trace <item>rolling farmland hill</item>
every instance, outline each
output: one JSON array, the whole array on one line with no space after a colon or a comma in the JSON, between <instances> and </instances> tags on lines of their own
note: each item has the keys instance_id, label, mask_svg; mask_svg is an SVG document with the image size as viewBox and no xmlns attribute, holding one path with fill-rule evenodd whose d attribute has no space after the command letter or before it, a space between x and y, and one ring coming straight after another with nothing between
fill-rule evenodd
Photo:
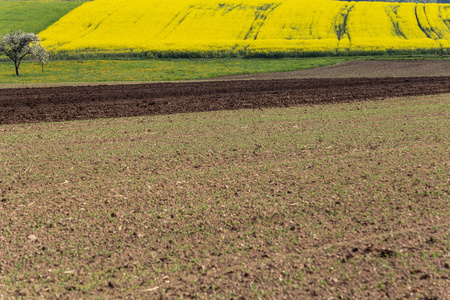
<instances>
[{"instance_id":1,"label":"rolling farmland hill","mask_svg":"<svg viewBox=\"0 0 450 300\"><path fill-rule=\"evenodd\" d=\"M0 36L11 31L20 30L27 32L40 32L61 18L61 17L86 1L64 1L52 0L30 1L4 1L0 1Z\"/></svg>"},{"instance_id":2,"label":"rolling farmland hill","mask_svg":"<svg viewBox=\"0 0 450 300\"><path fill-rule=\"evenodd\" d=\"M450 47L450 5L442 4L393 3L381 2L353 2L322 0L230 0L223 1L179 0L169 2L153 0L136 0L132 2L125 0L95 0L78 7L40 34L44 41L44 45L53 51L100 51L104 52L143 51L164 56L179 56L194 57L238 55L258 56L323 54L336 53L365 53L399 51L434 51L447 52Z\"/></svg>"}]
</instances>

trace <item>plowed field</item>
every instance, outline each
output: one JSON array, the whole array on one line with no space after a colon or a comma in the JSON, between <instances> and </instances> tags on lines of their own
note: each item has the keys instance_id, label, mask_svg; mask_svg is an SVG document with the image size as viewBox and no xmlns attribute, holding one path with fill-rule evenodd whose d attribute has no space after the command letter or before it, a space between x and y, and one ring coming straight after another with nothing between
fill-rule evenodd
<instances>
[{"instance_id":1,"label":"plowed field","mask_svg":"<svg viewBox=\"0 0 450 300\"><path fill-rule=\"evenodd\" d=\"M409 78L319 79L254 80L177 83L156 83L148 84L34 88L18 89L0 89L0 124L7 124L37 122L46 122L153 115L240 109L255 109L273 107L286 107L307 104L321 104L368 100L402 96L425 95L450 92L450 77L412 77Z\"/></svg>"},{"instance_id":2,"label":"plowed field","mask_svg":"<svg viewBox=\"0 0 450 300\"><path fill-rule=\"evenodd\" d=\"M226 81L0 89L0 163L0 299L196 299L447 299L450 286L450 188L450 108L449 95L433 95L450 92L450 77L406 77L399 78L238 80ZM120 118L120 117L156 115L149 118ZM89 121L44 123L71 120ZM210 113L176 114L215 111Z\"/></svg>"}]
</instances>

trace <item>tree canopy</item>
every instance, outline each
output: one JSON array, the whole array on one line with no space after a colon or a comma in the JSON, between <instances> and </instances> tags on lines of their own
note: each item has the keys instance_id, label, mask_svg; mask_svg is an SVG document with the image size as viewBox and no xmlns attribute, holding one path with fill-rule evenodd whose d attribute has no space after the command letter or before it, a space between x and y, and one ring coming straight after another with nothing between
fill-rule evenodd
<instances>
[{"instance_id":1,"label":"tree canopy","mask_svg":"<svg viewBox=\"0 0 450 300\"><path fill-rule=\"evenodd\" d=\"M16 75L19 76L19 69L21 61L28 55L33 55L40 60L43 66L48 59L48 53L45 49L40 43L40 37L32 33L25 33L19 30L20 31L13 32L3 35L0 39L0 52L2 52L14 62L15 67Z\"/></svg>"}]
</instances>

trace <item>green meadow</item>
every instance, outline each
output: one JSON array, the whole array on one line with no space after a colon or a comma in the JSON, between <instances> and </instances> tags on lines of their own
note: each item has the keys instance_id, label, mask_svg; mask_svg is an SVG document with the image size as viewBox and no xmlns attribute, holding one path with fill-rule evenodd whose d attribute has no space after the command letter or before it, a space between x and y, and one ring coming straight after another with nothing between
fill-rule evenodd
<instances>
[{"instance_id":1,"label":"green meadow","mask_svg":"<svg viewBox=\"0 0 450 300\"><path fill-rule=\"evenodd\" d=\"M17 77L14 73L14 66L11 61L0 62L0 84L47 83L86 82L149 81L160 81L183 80L202 79L235 74L243 74L267 72L292 71L330 65L345 61L343 58L334 57L329 58L281 59L187 59L165 60L61 60L49 62L42 73L40 63L31 61L25 62L21 65L21 76Z\"/></svg>"},{"instance_id":2,"label":"green meadow","mask_svg":"<svg viewBox=\"0 0 450 300\"><path fill-rule=\"evenodd\" d=\"M42 1L0 1L0 35L8 33L11 31L21 30L25 32L33 32L37 34L58 20L67 13L73 9L86 2L87 1L46 1L40 0Z\"/></svg>"}]
</instances>

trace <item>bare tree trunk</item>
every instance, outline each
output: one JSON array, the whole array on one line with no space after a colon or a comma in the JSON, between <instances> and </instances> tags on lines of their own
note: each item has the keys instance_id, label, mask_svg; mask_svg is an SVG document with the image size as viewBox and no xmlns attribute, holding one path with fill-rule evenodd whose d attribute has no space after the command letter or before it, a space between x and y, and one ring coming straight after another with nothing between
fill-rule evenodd
<instances>
[{"instance_id":1,"label":"bare tree trunk","mask_svg":"<svg viewBox=\"0 0 450 300\"><path fill-rule=\"evenodd\" d=\"M18 60L14 60L16 75L16 76L20 76L19 73L20 62L22 61Z\"/></svg>"}]
</instances>

